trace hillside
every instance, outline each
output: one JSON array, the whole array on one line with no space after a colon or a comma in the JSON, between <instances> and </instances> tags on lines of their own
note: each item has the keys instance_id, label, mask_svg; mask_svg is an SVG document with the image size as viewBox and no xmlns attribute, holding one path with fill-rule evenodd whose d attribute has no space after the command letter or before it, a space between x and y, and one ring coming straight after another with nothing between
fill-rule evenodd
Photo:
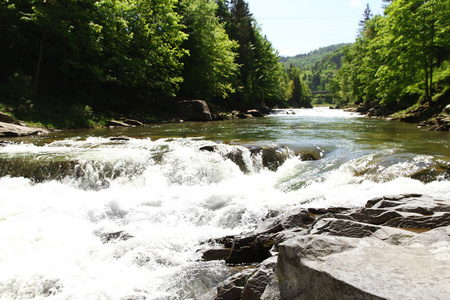
<instances>
[{"instance_id":1,"label":"hillside","mask_svg":"<svg viewBox=\"0 0 450 300\"><path fill-rule=\"evenodd\" d=\"M281 57L280 60L285 67L287 69L293 66L300 69L301 74L301 78L309 88L312 91L324 91L331 90L332 79L336 77L337 72L341 68L344 55L344 47L351 44L341 44L328 46L312 51L307 54L302 54L291 57ZM326 98L318 98L312 100L312 104L316 105L325 103L330 104L334 103L332 97Z\"/></svg>"},{"instance_id":2,"label":"hillside","mask_svg":"<svg viewBox=\"0 0 450 300\"><path fill-rule=\"evenodd\" d=\"M303 70L309 69L313 66L318 62L328 55L340 49L349 44L343 43L340 44L332 45L314 50L308 53L304 54L299 54L295 56L282 56L279 61L286 66L288 66L292 63L294 67L299 68Z\"/></svg>"}]
</instances>

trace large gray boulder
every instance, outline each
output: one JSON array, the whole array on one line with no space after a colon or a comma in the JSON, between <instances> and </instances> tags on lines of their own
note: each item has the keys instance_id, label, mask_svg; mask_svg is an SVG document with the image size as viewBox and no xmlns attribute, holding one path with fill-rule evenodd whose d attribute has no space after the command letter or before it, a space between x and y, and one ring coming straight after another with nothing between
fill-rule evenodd
<instances>
[{"instance_id":1,"label":"large gray boulder","mask_svg":"<svg viewBox=\"0 0 450 300\"><path fill-rule=\"evenodd\" d=\"M231 265L237 264L254 264L258 255L260 263L242 286L226 299L392 299L448 299L450 291L450 200L437 199L417 194L403 194L405 195L385 196L369 200L364 208L345 208L341 207L321 208L299 208L288 213L263 222L254 232L239 236L222 238L225 252L210 259L224 260Z\"/></svg>"},{"instance_id":2,"label":"large gray boulder","mask_svg":"<svg viewBox=\"0 0 450 300\"><path fill-rule=\"evenodd\" d=\"M29 127L12 124L8 123L0 122L0 137L15 137L31 135L46 134L48 133L48 131L42 128Z\"/></svg>"},{"instance_id":3,"label":"large gray boulder","mask_svg":"<svg viewBox=\"0 0 450 300\"><path fill-rule=\"evenodd\" d=\"M185 118L190 121L211 121L212 117L209 108L207 104L204 100L186 100L178 103L178 111L181 117Z\"/></svg>"},{"instance_id":4,"label":"large gray boulder","mask_svg":"<svg viewBox=\"0 0 450 300\"><path fill-rule=\"evenodd\" d=\"M360 239L344 237L312 235L300 236L289 240L279 245L278 265L277 274L282 299L446 299L450 293L449 279L450 275L450 227L444 227L420 234L415 234L411 232L397 233L396 240L384 241L376 237L367 237Z\"/></svg>"}]
</instances>

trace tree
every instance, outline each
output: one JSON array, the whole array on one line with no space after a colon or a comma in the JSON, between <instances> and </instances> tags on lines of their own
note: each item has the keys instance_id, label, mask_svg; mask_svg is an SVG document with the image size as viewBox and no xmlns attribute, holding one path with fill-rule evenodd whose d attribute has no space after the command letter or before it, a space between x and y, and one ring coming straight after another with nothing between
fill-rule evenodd
<instances>
[{"instance_id":1,"label":"tree","mask_svg":"<svg viewBox=\"0 0 450 300\"><path fill-rule=\"evenodd\" d=\"M217 0L218 6L217 14L224 25L230 38L238 43L238 47L236 50L236 62L239 66L236 84L236 92L230 102L234 107L242 109L253 107L261 107L267 104L273 105L285 103L286 99L286 78L282 66L280 65L278 55L267 38L262 35L257 23L253 18L247 3L242 0Z\"/></svg>"},{"instance_id":2,"label":"tree","mask_svg":"<svg viewBox=\"0 0 450 300\"><path fill-rule=\"evenodd\" d=\"M384 43L389 46L384 53L386 66L386 71L379 74L389 79L390 73L397 73L401 70L403 79L402 82L405 87L413 85L418 75L423 78L424 90L424 102L430 102L433 94L433 69L438 66L441 59L440 54L449 51L448 36L450 24L448 11L449 6L448 1L442 0L418 1L420 0L398 0L392 2L386 10L386 25L383 29L383 34L385 39ZM397 55L397 60L392 58Z\"/></svg>"},{"instance_id":3,"label":"tree","mask_svg":"<svg viewBox=\"0 0 450 300\"><path fill-rule=\"evenodd\" d=\"M23 74L32 78L35 99L53 99L61 105L88 103L107 109L115 107L132 107L142 106L152 101L173 97L182 79L181 74L182 64L180 60L185 52L180 46L186 36L182 31L181 18L174 10L177 0L58 0L52 1L30 0L8 0L8 6L2 3L0 11L8 23L5 38L6 49L2 47L2 53L14 60L5 63L3 78L11 75L15 68L20 68ZM17 34L16 42L10 40L12 34ZM19 54L12 54L17 47L21 46Z\"/></svg>"},{"instance_id":4,"label":"tree","mask_svg":"<svg viewBox=\"0 0 450 300\"><path fill-rule=\"evenodd\" d=\"M277 53L265 36L262 36L261 29L257 27L253 30L256 32L254 50L255 48L255 55L254 71L255 77L253 89L253 94L254 94L252 106L255 107L262 106L260 104L272 106L285 104L287 99L287 80L283 65L279 62L279 58ZM254 26L257 26L256 22Z\"/></svg>"},{"instance_id":5,"label":"tree","mask_svg":"<svg viewBox=\"0 0 450 300\"><path fill-rule=\"evenodd\" d=\"M365 31L366 33L366 25L369 20L373 18L373 15L371 10L369 4L367 4L363 14L363 16L362 20L359 21L359 25L358 36L361 36Z\"/></svg>"},{"instance_id":6,"label":"tree","mask_svg":"<svg viewBox=\"0 0 450 300\"><path fill-rule=\"evenodd\" d=\"M220 101L230 96L234 91L234 82L238 67L234 60L236 55L233 51L237 48L237 43L229 39L225 31L223 24L219 23L219 19L216 15L217 5L209 0L183 0L180 4L180 13L183 17L183 23L186 27L185 31L189 38L183 44L183 48L189 51L189 55L186 55L183 60L184 65L183 74L184 81L181 87L180 96L190 98L200 98L208 101L213 100Z\"/></svg>"},{"instance_id":7,"label":"tree","mask_svg":"<svg viewBox=\"0 0 450 300\"><path fill-rule=\"evenodd\" d=\"M310 101L311 93L308 87L303 81L300 76L300 69L296 68L291 64L287 71L289 79L288 98L289 96L289 105L293 107L300 108L300 107L311 108L312 106Z\"/></svg>"}]
</instances>

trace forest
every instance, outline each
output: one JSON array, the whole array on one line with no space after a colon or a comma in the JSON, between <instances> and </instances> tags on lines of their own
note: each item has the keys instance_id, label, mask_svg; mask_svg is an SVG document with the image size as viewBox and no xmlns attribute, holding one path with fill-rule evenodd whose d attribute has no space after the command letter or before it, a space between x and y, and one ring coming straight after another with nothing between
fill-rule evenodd
<instances>
[{"instance_id":1,"label":"forest","mask_svg":"<svg viewBox=\"0 0 450 300\"><path fill-rule=\"evenodd\" d=\"M385 0L384 15L373 16L368 5L363 15L355 42L351 44L339 44L289 58L280 57L261 29L244 0L5 0L0 3L0 110L28 122L61 128L98 126L107 118L126 115L135 117L145 121L164 118L174 113L177 101L193 99L204 99L214 111L246 110L251 108L294 107L311 107L311 91L332 91L334 101L343 106L350 105L383 106L394 112L419 104L448 103L450 80L450 2L445 0Z\"/></svg>"},{"instance_id":2,"label":"forest","mask_svg":"<svg viewBox=\"0 0 450 300\"><path fill-rule=\"evenodd\" d=\"M369 107L382 106L386 109L384 115L409 108L426 107L434 106L440 108L450 103L450 1L446 0L385 0L385 6L384 15L373 15L368 4L365 10L360 25L358 36L355 42L343 49L343 59L342 66L331 82L330 86L335 96L342 105L364 105Z\"/></svg>"},{"instance_id":3,"label":"forest","mask_svg":"<svg viewBox=\"0 0 450 300\"><path fill-rule=\"evenodd\" d=\"M338 71L342 66L344 51L344 47L350 44L341 43L339 44L320 48L305 54L301 54L291 57L281 57L280 60L285 67L286 68L297 67L300 71L300 77L310 91L331 91L331 83L336 77ZM311 98L310 97L311 105L332 104L336 104L335 98L331 94L325 97Z\"/></svg>"},{"instance_id":4,"label":"forest","mask_svg":"<svg viewBox=\"0 0 450 300\"><path fill-rule=\"evenodd\" d=\"M117 114L137 115L142 119L151 116L159 117L173 113L176 102L181 100L204 99L213 109L222 110L285 106L289 100L297 106L293 95L301 95L301 84L296 71L288 74L280 62L277 52L267 38L263 35L246 2L241 0L6 0L0 3L0 32L0 109L20 118L49 125L66 118L65 123L57 126L68 127L93 126L93 116L105 116Z\"/></svg>"}]
</instances>

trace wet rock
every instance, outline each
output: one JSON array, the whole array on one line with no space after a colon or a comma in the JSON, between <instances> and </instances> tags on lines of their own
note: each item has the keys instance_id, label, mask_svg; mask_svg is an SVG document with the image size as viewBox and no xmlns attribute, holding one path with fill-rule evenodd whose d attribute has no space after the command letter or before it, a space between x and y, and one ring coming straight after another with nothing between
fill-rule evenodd
<instances>
[{"instance_id":1,"label":"wet rock","mask_svg":"<svg viewBox=\"0 0 450 300\"><path fill-rule=\"evenodd\" d=\"M101 237L101 241L104 243L106 243L114 241L121 240L125 241L129 239L135 237L123 231L118 231L116 232L103 234Z\"/></svg>"},{"instance_id":2,"label":"wet rock","mask_svg":"<svg viewBox=\"0 0 450 300\"><path fill-rule=\"evenodd\" d=\"M186 100L178 103L178 111L181 117L185 118L190 121L211 121L212 117L209 108L207 104L204 100Z\"/></svg>"},{"instance_id":3,"label":"wet rock","mask_svg":"<svg viewBox=\"0 0 450 300\"><path fill-rule=\"evenodd\" d=\"M291 212L267 224L263 224L258 227L257 232L264 234L271 234L294 228L300 228L307 229L316 219L310 214L308 210L304 209L296 209Z\"/></svg>"},{"instance_id":4,"label":"wet rock","mask_svg":"<svg viewBox=\"0 0 450 300\"><path fill-rule=\"evenodd\" d=\"M446 226L450 226L450 213L443 213L439 214L436 214L432 216L425 216L411 217L403 217L392 219L388 221L384 224L386 226L402 228L419 229L432 229Z\"/></svg>"},{"instance_id":5,"label":"wet rock","mask_svg":"<svg viewBox=\"0 0 450 300\"><path fill-rule=\"evenodd\" d=\"M124 122L124 123L129 125L131 126L142 127L144 124L141 122L136 120L130 119L126 119Z\"/></svg>"},{"instance_id":6,"label":"wet rock","mask_svg":"<svg viewBox=\"0 0 450 300\"><path fill-rule=\"evenodd\" d=\"M399 212L381 209L371 209L365 208L357 211L348 215L353 220L358 222L370 224L375 225L379 225L383 224L392 219L402 217L402 216Z\"/></svg>"},{"instance_id":7,"label":"wet rock","mask_svg":"<svg viewBox=\"0 0 450 300\"><path fill-rule=\"evenodd\" d=\"M246 115L250 115L254 117L264 117L265 115L264 113L260 111L255 109L250 109L252 110L247 110Z\"/></svg>"},{"instance_id":8,"label":"wet rock","mask_svg":"<svg viewBox=\"0 0 450 300\"><path fill-rule=\"evenodd\" d=\"M0 112L0 122L9 123L14 123L14 118L11 116L7 114Z\"/></svg>"},{"instance_id":9,"label":"wet rock","mask_svg":"<svg viewBox=\"0 0 450 300\"><path fill-rule=\"evenodd\" d=\"M218 152L222 153L220 154L225 158L229 159L237 165L243 173L248 173L249 171L249 167L246 162L244 158L244 150L240 148L236 147L231 149L231 151L225 152L220 152L220 151L219 147L216 145L210 145L208 146L204 146L199 149L202 151L214 152Z\"/></svg>"},{"instance_id":10,"label":"wet rock","mask_svg":"<svg viewBox=\"0 0 450 300\"><path fill-rule=\"evenodd\" d=\"M428 183L439 180L449 180L450 178L450 165L442 163L431 167L426 168L416 172L410 176L413 180L414 179L418 180L424 183Z\"/></svg>"},{"instance_id":11,"label":"wet rock","mask_svg":"<svg viewBox=\"0 0 450 300\"><path fill-rule=\"evenodd\" d=\"M270 235L260 234L255 235L245 236L231 236L219 239L219 243L223 244L224 248L220 249L209 249L203 253L202 260L208 261L211 260L224 260L229 265L247 265L261 262L270 257L271 256L270 249L272 248L274 241L274 237Z\"/></svg>"},{"instance_id":12,"label":"wet rock","mask_svg":"<svg viewBox=\"0 0 450 300\"><path fill-rule=\"evenodd\" d=\"M244 286L240 285L231 299L406 299L445 299L448 292L448 284L447 280L450 276L450 200L441 200L418 194L405 194L401 195L389 195L368 200L365 207L352 209L340 207L321 209L298 209L288 214L275 217L257 228L252 234L223 238L221 242L227 251L231 249L236 254L237 264L251 263L258 250L267 255L251 274L246 273L247 282Z\"/></svg>"},{"instance_id":13,"label":"wet rock","mask_svg":"<svg viewBox=\"0 0 450 300\"><path fill-rule=\"evenodd\" d=\"M318 209L314 208L308 208L308 213L312 215L320 215L333 214L337 214L350 211L350 209L349 208L339 207L332 207L328 208L322 208Z\"/></svg>"},{"instance_id":14,"label":"wet rock","mask_svg":"<svg viewBox=\"0 0 450 300\"><path fill-rule=\"evenodd\" d=\"M262 159L263 166L267 168L272 171L276 171L289 157L290 153L288 149L282 146L276 146L270 147L272 146L259 147L249 146L249 150L251 151L252 155L261 155Z\"/></svg>"},{"instance_id":15,"label":"wet rock","mask_svg":"<svg viewBox=\"0 0 450 300\"><path fill-rule=\"evenodd\" d=\"M244 270L244 271L232 276L220 284L211 292L205 297L199 298L203 300L209 299L220 300L237 300L241 299L241 295L244 289L246 283L248 279L255 270L249 269Z\"/></svg>"},{"instance_id":16,"label":"wet rock","mask_svg":"<svg viewBox=\"0 0 450 300\"><path fill-rule=\"evenodd\" d=\"M290 150L284 147L280 146L266 146L262 147L253 145L242 145L249 150L252 158L260 155L262 159L262 165L272 171L276 171L290 156ZM231 151L221 153L225 158L229 159L239 166L240 170L245 173L247 173L251 170L247 164L245 157L246 154L241 146L233 148ZM200 148L201 151L216 152L220 152L218 145L208 145Z\"/></svg>"},{"instance_id":17,"label":"wet rock","mask_svg":"<svg viewBox=\"0 0 450 300\"><path fill-rule=\"evenodd\" d=\"M239 119L245 119L253 117L251 114L243 113L239 112L241 113L239 113L235 116Z\"/></svg>"},{"instance_id":18,"label":"wet rock","mask_svg":"<svg viewBox=\"0 0 450 300\"><path fill-rule=\"evenodd\" d=\"M28 178L37 183L43 182L47 180L60 179L66 176L76 174L75 166L79 163L75 161L33 161L20 158L8 158L10 159L0 158L0 176L23 177Z\"/></svg>"},{"instance_id":19,"label":"wet rock","mask_svg":"<svg viewBox=\"0 0 450 300\"><path fill-rule=\"evenodd\" d=\"M303 153L299 154L299 156L302 161L308 161L317 160L316 156L314 154L310 153Z\"/></svg>"},{"instance_id":20,"label":"wet rock","mask_svg":"<svg viewBox=\"0 0 450 300\"><path fill-rule=\"evenodd\" d=\"M266 295L270 294L272 298L266 298L269 299L274 299L273 297L280 292L276 290L276 286L270 286L270 291L265 291L268 287L277 266L277 258L273 257L268 259L263 262L257 267L255 272L248 278L241 295L239 299L246 300L258 300L263 298L263 294L266 292Z\"/></svg>"},{"instance_id":21,"label":"wet rock","mask_svg":"<svg viewBox=\"0 0 450 300\"><path fill-rule=\"evenodd\" d=\"M361 238L368 236L370 236L379 229L379 227L368 224L361 223L348 220L340 219L322 218L316 222L313 226L310 231L311 234L340 236L344 237Z\"/></svg>"},{"instance_id":22,"label":"wet rock","mask_svg":"<svg viewBox=\"0 0 450 300\"><path fill-rule=\"evenodd\" d=\"M1 136L8 137L15 137L33 135L47 134L49 132L46 130L41 128L31 127L27 127L8 123L2 122L0 122L0 138Z\"/></svg>"},{"instance_id":23,"label":"wet rock","mask_svg":"<svg viewBox=\"0 0 450 300\"><path fill-rule=\"evenodd\" d=\"M205 261L223 260L227 260L227 259L230 255L232 251L232 249L228 249L226 248L224 249L210 249L205 251L202 256L202 260Z\"/></svg>"},{"instance_id":24,"label":"wet rock","mask_svg":"<svg viewBox=\"0 0 450 300\"><path fill-rule=\"evenodd\" d=\"M109 138L109 140L114 141L129 141L130 139L130 138L122 136L120 137L113 137Z\"/></svg>"},{"instance_id":25,"label":"wet rock","mask_svg":"<svg viewBox=\"0 0 450 300\"><path fill-rule=\"evenodd\" d=\"M274 274L277 263L277 257L271 257L255 267L247 268L228 278L203 296L198 297L199 300L215 300L219 299L228 300L251 300L268 299L266 300L280 299L276 276Z\"/></svg>"},{"instance_id":26,"label":"wet rock","mask_svg":"<svg viewBox=\"0 0 450 300\"><path fill-rule=\"evenodd\" d=\"M0 147L4 147L11 144L13 143L9 141L6 141L0 140Z\"/></svg>"},{"instance_id":27,"label":"wet rock","mask_svg":"<svg viewBox=\"0 0 450 300\"><path fill-rule=\"evenodd\" d=\"M129 127L131 126L123 122L112 120L107 122L106 126L111 127Z\"/></svg>"},{"instance_id":28,"label":"wet rock","mask_svg":"<svg viewBox=\"0 0 450 300\"><path fill-rule=\"evenodd\" d=\"M45 297L53 296L61 292L62 292L63 286L60 281L59 279L48 279L44 281L42 287L42 295L47 296Z\"/></svg>"}]
</instances>

